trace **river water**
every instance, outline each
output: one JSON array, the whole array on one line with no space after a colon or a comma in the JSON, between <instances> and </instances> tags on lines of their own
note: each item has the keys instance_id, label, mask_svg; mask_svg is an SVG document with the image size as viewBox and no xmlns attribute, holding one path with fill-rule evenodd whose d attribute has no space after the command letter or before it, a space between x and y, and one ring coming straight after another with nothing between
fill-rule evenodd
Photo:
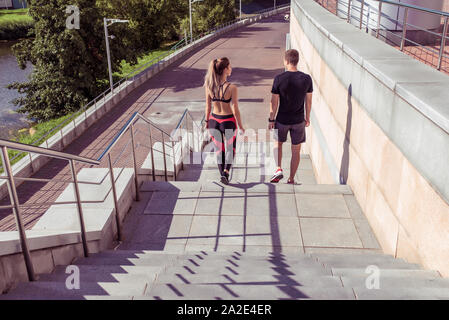
<instances>
[{"instance_id":1,"label":"river water","mask_svg":"<svg viewBox=\"0 0 449 320\"><path fill-rule=\"evenodd\" d=\"M8 139L14 131L28 126L25 115L15 112L16 107L10 102L21 95L15 90L10 90L4 87L8 84L17 81L22 82L26 81L28 76L32 69L29 65L25 70L21 70L18 66L15 58L12 53L11 48L14 43L12 42L0 42L0 138Z\"/></svg>"}]
</instances>

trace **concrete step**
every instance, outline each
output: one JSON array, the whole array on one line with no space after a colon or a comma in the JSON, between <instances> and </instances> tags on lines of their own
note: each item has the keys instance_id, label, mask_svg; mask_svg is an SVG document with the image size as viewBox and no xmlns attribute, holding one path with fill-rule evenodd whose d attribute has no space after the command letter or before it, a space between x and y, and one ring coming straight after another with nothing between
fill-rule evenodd
<instances>
[{"instance_id":1,"label":"concrete step","mask_svg":"<svg viewBox=\"0 0 449 320\"><path fill-rule=\"evenodd\" d=\"M441 277L437 271L432 270L410 269L392 269L382 268L381 272L381 276L391 278L395 277L400 278L428 279L441 279ZM338 276L353 278L364 277L366 278L369 274L367 273L365 268L330 268L333 275Z\"/></svg>"},{"instance_id":2,"label":"concrete step","mask_svg":"<svg viewBox=\"0 0 449 320\"><path fill-rule=\"evenodd\" d=\"M80 274L80 283L82 287L84 283L95 282L105 282L118 283L145 282L149 283L153 282L156 278L156 273L152 274L139 274L117 273L110 273L84 272ZM39 281L50 282L65 282L70 275L63 273L54 273L50 274L44 274L39 276Z\"/></svg>"},{"instance_id":3,"label":"concrete step","mask_svg":"<svg viewBox=\"0 0 449 320\"><path fill-rule=\"evenodd\" d=\"M157 276L155 283L176 284L222 284L259 285L263 288L262 286L273 285L303 286L316 287L342 287L342 283L339 277L329 276L317 276L311 273L305 272L300 274L288 275L270 274L259 274L251 273L235 275L214 273L199 274L177 273L174 274L165 272Z\"/></svg>"},{"instance_id":4,"label":"concrete step","mask_svg":"<svg viewBox=\"0 0 449 320\"><path fill-rule=\"evenodd\" d=\"M70 299L83 299L85 295L94 296L109 296L113 295L120 296L131 296L144 294L148 284L146 282L138 281L129 281L122 283L102 282L98 283L92 282L83 282L79 289L69 290L66 286L66 282L53 282L40 281L34 282L20 283L11 293L0 297L8 299L14 299L18 298L23 299L40 299L44 300L51 299L63 300Z\"/></svg>"},{"instance_id":5,"label":"concrete step","mask_svg":"<svg viewBox=\"0 0 449 320\"><path fill-rule=\"evenodd\" d=\"M129 266L154 266L159 267L172 265L176 264L178 259L174 257L170 256L165 257L161 256L160 257L144 258L138 258L116 257L110 257L104 258L100 257L98 258L94 257L88 258L81 258L74 261L73 265L106 265Z\"/></svg>"},{"instance_id":6,"label":"concrete step","mask_svg":"<svg viewBox=\"0 0 449 320\"><path fill-rule=\"evenodd\" d=\"M189 300L209 300L213 299L242 300L262 300L285 299L328 299L351 300L356 299L351 288L321 288L301 286L283 286L269 285L261 287L260 285L246 285L232 284L224 286L220 285L199 285L177 284L155 284L148 290L145 297L135 297L135 299Z\"/></svg>"},{"instance_id":7,"label":"concrete step","mask_svg":"<svg viewBox=\"0 0 449 320\"><path fill-rule=\"evenodd\" d=\"M366 268L371 265L376 266L380 268L395 269L420 269L420 265L412 264L408 263L401 259L396 259L392 257L387 256L373 255L366 256L360 255L336 255L332 256L322 257L317 257L318 261L322 262L325 266L332 267L345 267Z\"/></svg>"},{"instance_id":8,"label":"concrete step","mask_svg":"<svg viewBox=\"0 0 449 320\"><path fill-rule=\"evenodd\" d=\"M296 274L301 275L305 274L311 277L320 276L331 276L332 274L330 269L318 266L303 266L295 268L290 268L271 266L258 266L256 265L251 268L239 268L231 265L213 266L202 266L198 267L194 266L185 265L183 266L172 266L168 267L161 273L195 275L193 274L198 274L202 275L209 274L215 275L220 274L228 274L233 276L238 275L290 275L294 275Z\"/></svg>"},{"instance_id":9,"label":"concrete step","mask_svg":"<svg viewBox=\"0 0 449 320\"><path fill-rule=\"evenodd\" d=\"M370 266L377 266L380 270L389 269L406 269L417 270L421 268L421 266L414 264L410 264L405 262L391 261L380 261L375 263L368 261L364 262L338 261L328 263L323 263L325 267L330 268L360 268L366 270Z\"/></svg>"},{"instance_id":10,"label":"concrete step","mask_svg":"<svg viewBox=\"0 0 449 320\"><path fill-rule=\"evenodd\" d=\"M112 274L117 275L117 274L130 275L138 275L147 277L151 279L155 279L156 275L164 271L165 266L150 266L114 265L78 265L79 271L82 276L91 274L96 275L108 275ZM48 275L49 277L53 276L57 277L62 276L67 277L66 268L65 266L58 266L52 273Z\"/></svg>"},{"instance_id":11,"label":"concrete step","mask_svg":"<svg viewBox=\"0 0 449 320\"><path fill-rule=\"evenodd\" d=\"M223 266L228 266L238 268L239 270L246 269L250 270L255 267L264 267L269 268L273 267L284 268L288 268L295 269L303 267L307 267L311 268L315 267L319 268L323 266L316 261L309 258L298 260L292 261L294 260L247 260L224 259L204 260L182 259L177 262L178 265L201 268L202 267L215 267L219 268Z\"/></svg>"},{"instance_id":12,"label":"concrete step","mask_svg":"<svg viewBox=\"0 0 449 320\"><path fill-rule=\"evenodd\" d=\"M379 288L383 289L400 288L413 288L417 289L422 288L446 288L449 292L449 279L437 278L419 278L402 276L390 277L383 275L383 271L379 275ZM366 282L369 274L365 274L365 276L342 276L341 278L342 282L345 287L362 288L366 288Z\"/></svg>"},{"instance_id":13,"label":"concrete step","mask_svg":"<svg viewBox=\"0 0 449 320\"><path fill-rule=\"evenodd\" d=\"M354 292L357 298L361 300L449 300L449 290L446 288L432 288L424 287L418 288L400 287L396 287L392 288L384 289L385 288L377 289L354 288Z\"/></svg>"},{"instance_id":14,"label":"concrete step","mask_svg":"<svg viewBox=\"0 0 449 320\"><path fill-rule=\"evenodd\" d=\"M98 258L102 257L107 258L111 257L132 258L150 258L171 257L175 259L193 259L197 261L208 260L224 260L229 259L237 261L241 260L246 261L261 260L275 262L282 261L286 262L290 261L295 262L304 260L313 261L317 260L308 254L299 253L295 254L281 254L275 253L258 255L239 252L213 252L195 251L183 253L165 253L160 251L156 252L141 250L109 250L98 253L92 254L89 257Z\"/></svg>"}]
</instances>

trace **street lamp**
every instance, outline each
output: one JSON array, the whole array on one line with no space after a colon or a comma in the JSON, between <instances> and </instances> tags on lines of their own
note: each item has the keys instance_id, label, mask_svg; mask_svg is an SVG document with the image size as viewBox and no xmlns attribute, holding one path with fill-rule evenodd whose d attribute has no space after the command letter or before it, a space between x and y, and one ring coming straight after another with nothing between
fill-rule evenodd
<instances>
[{"instance_id":1,"label":"street lamp","mask_svg":"<svg viewBox=\"0 0 449 320\"><path fill-rule=\"evenodd\" d=\"M240 0L240 4L239 2L240 8L239 7L240 12L239 10L240 13L239 16L240 20L242 16L242 9L241 0Z\"/></svg>"},{"instance_id":2,"label":"street lamp","mask_svg":"<svg viewBox=\"0 0 449 320\"><path fill-rule=\"evenodd\" d=\"M104 25L105 33L106 45L107 57L108 61L109 77L111 90L111 94L115 93L114 92L113 86L112 71L111 60L109 42L109 38L113 39L116 37L112 35L110 36L109 37L108 30L108 26L109 26L115 23L128 23L129 21L130 20L110 19L104 18ZM107 23L110 22L109 24Z\"/></svg>"},{"instance_id":3,"label":"street lamp","mask_svg":"<svg viewBox=\"0 0 449 320\"><path fill-rule=\"evenodd\" d=\"M192 4L196 3L197 2L204 1L202 0L189 0L189 5L190 27L191 42L193 42L193 35L192 18Z\"/></svg>"}]
</instances>

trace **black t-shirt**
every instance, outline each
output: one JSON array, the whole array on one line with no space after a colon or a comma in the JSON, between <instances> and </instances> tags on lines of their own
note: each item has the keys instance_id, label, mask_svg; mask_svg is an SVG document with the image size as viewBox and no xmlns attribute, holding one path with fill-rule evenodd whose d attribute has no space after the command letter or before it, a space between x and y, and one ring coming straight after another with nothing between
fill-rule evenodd
<instances>
[{"instance_id":1,"label":"black t-shirt","mask_svg":"<svg viewBox=\"0 0 449 320\"><path fill-rule=\"evenodd\" d=\"M299 71L295 72L287 71L281 74L280 74L275 77L271 93L280 95L279 110L276 119L279 123L287 125L302 123L305 119L304 114L304 106L306 94L313 92L313 85L311 77L309 75Z\"/></svg>"}]
</instances>

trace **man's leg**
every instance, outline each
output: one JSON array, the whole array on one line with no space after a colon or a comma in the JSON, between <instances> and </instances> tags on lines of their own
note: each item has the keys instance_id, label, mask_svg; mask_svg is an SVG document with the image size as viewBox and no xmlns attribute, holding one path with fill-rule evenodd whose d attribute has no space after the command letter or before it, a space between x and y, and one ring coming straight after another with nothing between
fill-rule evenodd
<instances>
[{"instance_id":1,"label":"man's leg","mask_svg":"<svg viewBox=\"0 0 449 320\"><path fill-rule=\"evenodd\" d=\"M279 182L283 178L282 161L282 147L287 138L288 126L283 125L277 122L275 123L274 140L275 138L274 145L273 154L275 161L277 167L270 181L270 182L275 183Z\"/></svg>"},{"instance_id":2,"label":"man's leg","mask_svg":"<svg viewBox=\"0 0 449 320\"><path fill-rule=\"evenodd\" d=\"M288 183L294 183L294 178L300 163L300 156L301 144L305 142L306 137L305 132L305 122L298 124L292 125L290 131L292 143L291 151L292 155L290 167L290 173Z\"/></svg>"},{"instance_id":3,"label":"man's leg","mask_svg":"<svg viewBox=\"0 0 449 320\"><path fill-rule=\"evenodd\" d=\"M282 150L283 142L278 141L274 141L274 147L273 151L274 155L275 163L278 169L282 167Z\"/></svg>"},{"instance_id":4,"label":"man's leg","mask_svg":"<svg viewBox=\"0 0 449 320\"><path fill-rule=\"evenodd\" d=\"M300 160L300 156L301 144L295 145L292 144L291 149L292 156L290 166L290 173L289 180L287 181L292 181L293 183L295 175L299 166Z\"/></svg>"}]
</instances>

